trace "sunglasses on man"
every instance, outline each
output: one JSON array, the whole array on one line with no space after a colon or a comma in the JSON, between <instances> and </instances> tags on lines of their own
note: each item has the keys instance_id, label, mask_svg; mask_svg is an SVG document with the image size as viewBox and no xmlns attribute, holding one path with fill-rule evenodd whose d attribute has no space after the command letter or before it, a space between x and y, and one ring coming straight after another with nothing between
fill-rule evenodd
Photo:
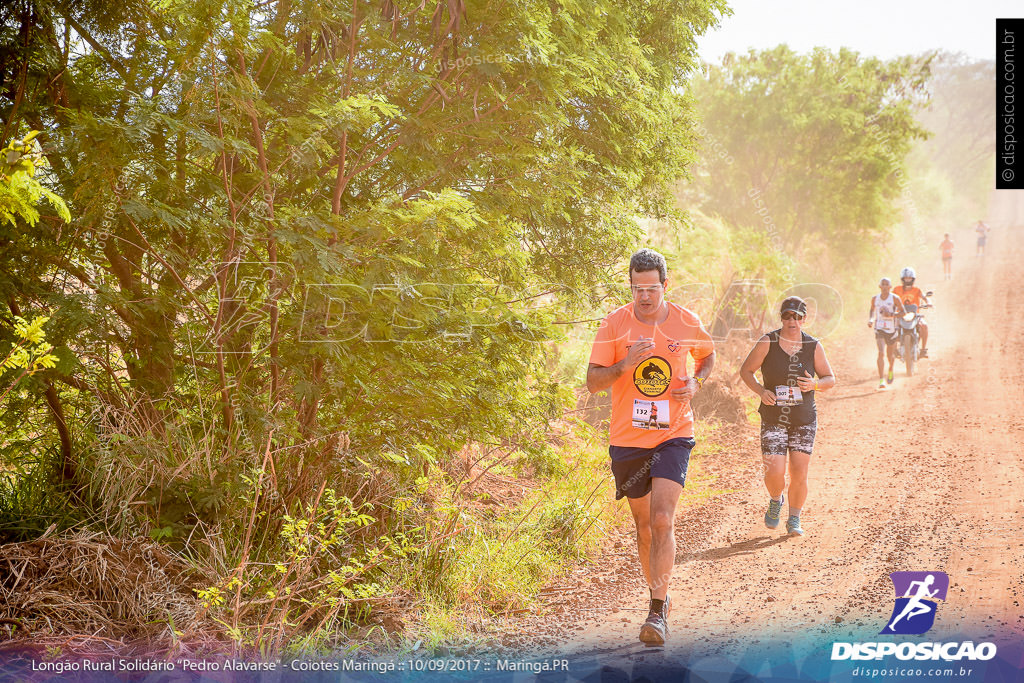
<instances>
[{"instance_id":1,"label":"sunglasses on man","mask_svg":"<svg viewBox=\"0 0 1024 683\"><path fill-rule=\"evenodd\" d=\"M631 289L634 295L639 295L646 294L650 296L656 296L662 289L664 285L659 284L655 285L646 286L636 285L631 285Z\"/></svg>"},{"instance_id":2,"label":"sunglasses on man","mask_svg":"<svg viewBox=\"0 0 1024 683\"><path fill-rule=\"evenodd\" d=\"M786 311L781 314L781 319L784 321L792 320L801 321L803 320L805 316L795 312L791 311Z\"/></svg>"}]
</instances>

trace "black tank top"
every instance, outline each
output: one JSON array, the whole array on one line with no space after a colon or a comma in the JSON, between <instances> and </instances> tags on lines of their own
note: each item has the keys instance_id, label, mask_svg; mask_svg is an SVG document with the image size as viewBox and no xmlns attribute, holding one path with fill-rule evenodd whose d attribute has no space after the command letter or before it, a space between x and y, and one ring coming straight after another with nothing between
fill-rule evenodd
<instances>
[{"instance_id":1,"label":"black tank top","mask_svg":"<svg viewBox=\"0 0 1024 683\"><path fill-rule=\"evenodd\" d=\"M800 350L792 357L783 350L778 342L781 328L768 333L770 344L768 353L761 366L762 382L766 389L774 392L776 387L782 385L797 386L796 379L805 376L804 371L815 377L814 356L818 340L802 332L802 344ZM769 406L762 402L758 410L764 424L783 424L791 426L798 426L810 424L816 420L815 392L813 391L803 392L802 404L793 406Z\"/></svg>"}]
</instances>

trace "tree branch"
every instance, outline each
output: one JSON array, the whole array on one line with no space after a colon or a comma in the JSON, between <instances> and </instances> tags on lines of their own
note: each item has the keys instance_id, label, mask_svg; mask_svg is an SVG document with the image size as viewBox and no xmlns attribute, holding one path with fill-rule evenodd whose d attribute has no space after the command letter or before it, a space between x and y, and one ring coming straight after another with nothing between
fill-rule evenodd
<instances>
[{"instance_id":1,"label":"tree branch","mask_svg":"<svg viewBox=\"0 0 1024 683\"><path fill-rule=\"evenodd\" d=\"M126 87L131 88L131 84L128 72L122 63L116 59L109 51L90 34L68 13L61 15L70 25L95 51L99 53L109 62L111 66L122 78Z\"/></svg>"}]
</instances>

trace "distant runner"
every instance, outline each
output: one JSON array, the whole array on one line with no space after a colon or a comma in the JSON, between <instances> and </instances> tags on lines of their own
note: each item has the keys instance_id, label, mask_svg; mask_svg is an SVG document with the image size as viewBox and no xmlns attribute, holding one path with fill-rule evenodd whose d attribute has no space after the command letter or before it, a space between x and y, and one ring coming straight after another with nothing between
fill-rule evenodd
<instances>
[{"instance_id":1,"label":"distant runner","mask_svg":"<svg viewBox=\"0 0 1024 683\"><path fill-rule=\"evenodd\" d=\"M975 232L977 233L977 247L976 256L980 256L984 255L984 251L987 239L987 235L990 230L989 226L979 219L975 228Z\"/></svg>"},{"instance_id":2,"label":"distant runner","mask_svg":"<svg viewBox=\"0 0 1024 683\"><path fill-rule=\"evenodd\" d=\"M817 427L816 416L815 391L833 388L835 379L821 342L801 331L807 310L805 301L798 297L788 297L781 305L781 328L763 335L750 352L740 368L740 375L747 386L761 398L761 444L764 467L764 482L771 498L763 522L771 529L778 528L785 487L787 452L789 456L789 515L786 525L787 533L794 535L804 535L800 520L801 510L807 496L807 475ZM758 383L754 373L761 370L762 383Z\"/></svg>"},{"instance_id":3,"label":"distant runner","mask_svg":"<svg viewBox=\"0 0 1024 683\"><path fill-rule=\"evenodd\" d=\"M879 281L880 295L874 295L870 303L868 326L874 328L878 351L877 362L879 381L879 388L885 388L887 380L891 384L894 379L894 368L896 345L898 338L898 333L896 327L896 315L902 315L904 311L901 300L891 292L891 280L884 277ZM887 378L883 375L886 355L888 357L889 367Z\"/></svg>"},{"instance_id":4,"label":"distant runner","mask_svg":"<svg viewBox=\"0 0 1024 683\"><path fill-rule=\"evenodd\" d=\"M639 561L650 590L649 614L640 631L640 640L649 645L663 645L668 632L667 619L670 609L668 586L675 560L674 526L676 505L685 482L690 453L695 444L690 400L711 372L715 358L714 345L696 313L666 300L667 270L664 256L650 249L641 249L632 255L629 270L633 301L609 314L600 325L592 348L586 383L591 394L612 387L612 410L609 453L616 487L616 500L626 496L636 526ZM687 354L695 358L693 373L687 377ZM670 388L674 378L678 388ZM681 385L678 378L688 378Z\"/></svg>"},{"instance_id":5,"label":"distant runner","mask_svg":"<svg viewBox=\"0 0 1024 683\"><path fill-rule=\"evenodd\" d=\"M949 233L944 234L944 241L940 244L940 248L944 272L944 280L952 280L951 265L953 254L954 244L950 237Z\"/></svg>"}]
</instances>

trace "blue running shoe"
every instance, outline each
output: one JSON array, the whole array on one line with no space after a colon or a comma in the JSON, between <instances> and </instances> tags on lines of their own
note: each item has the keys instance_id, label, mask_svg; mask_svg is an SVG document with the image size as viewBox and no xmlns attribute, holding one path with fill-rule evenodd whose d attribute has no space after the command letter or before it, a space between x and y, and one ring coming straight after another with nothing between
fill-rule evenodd
<instances>
[{"instance_id":1,"label":"blue running shoe","mask_svg":"<svg viewBox=\"0 0 1024 683\"><path fill-rule=\"evenodd\" d=\"M786 526L787 532L792 535L796 535L800 536L804 535L804 531L801 527L800 522L800 518L797 516L790 516L787 521Z\"/></svg>"},{"instance_id":2,"label":"blue running shoe","mask_svg":"<svg viewBox=\"0 0 1024 683\"><path fill-rule=\"evenodd\" d=\"M785 499L783 494L778 501L770 500L769 507L764 519L765 526L771 529L774 529L778 527L780 522L780 514L782 505Z\"/></svg>"}]
</instances>

